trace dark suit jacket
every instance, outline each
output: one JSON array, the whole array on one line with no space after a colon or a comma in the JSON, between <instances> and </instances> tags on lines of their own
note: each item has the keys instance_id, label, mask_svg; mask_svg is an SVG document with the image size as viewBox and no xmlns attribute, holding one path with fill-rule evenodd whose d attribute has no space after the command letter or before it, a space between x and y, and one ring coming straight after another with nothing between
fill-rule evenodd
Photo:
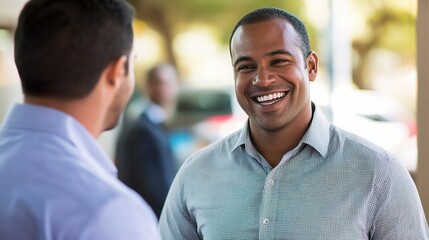
<instances>
[{"instance_id":1,"label":"dark suit jacket","mask_svg":"<svg viewBox=\"0 0 429 240\"><path fill-rule=\"evenodd\" d=\"M150 121L144 111L137 119L123 127L118 139L116 151L116 164L118 168L118 176L121 181L141 195L144 199L152 208L155 213L159 218L167 194L170 186L177 171L177 163L173 155L169 142L167 133L163 127Z\"/></svg>"}]
</instances>

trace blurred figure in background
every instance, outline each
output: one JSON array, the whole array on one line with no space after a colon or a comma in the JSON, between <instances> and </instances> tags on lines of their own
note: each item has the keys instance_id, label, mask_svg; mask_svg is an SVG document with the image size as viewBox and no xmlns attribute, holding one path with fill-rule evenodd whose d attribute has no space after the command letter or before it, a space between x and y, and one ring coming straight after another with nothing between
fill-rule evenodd
<instances>
[{"instance_id":1,"label":"blurred figure in background","mask_svg":"<svg viewBox=\"0 0 429 240\"><path fill-rule=\"evenodd\" d=\"M117 179L114 163L100 147L95 139L103 132L115 126L134 89L133 19L133 9L125 0L30 0L20 14L15 35L15 61L21 80L25 104L16 104L9 113L0 132L0 239L159 239L156 218L149 206L134 192Z\"/></svg>"},{"instance_id":2,"label":"blurred figure in background","mask_svg":"<svg viewBox=\"0 0 429 240\"><path fill-rule=\"evenodd\" d=\"M146 80L141 98L145 98L145 93L147 93L147 99L138 117L127 116L123 127L118 139L116 151L116 162L120 180L140 194L148 203L159 218L167 194L178 168L177 163L172 151L169 140L168 134L165 128L165 124L174 108L176 102L178 86L178 74L175 67L169 64L159 64L148 71L146 75ZM142 100L136 100L140 104ZM131 108L134 108L131 103Z\"/></svg>"}]
</instances>

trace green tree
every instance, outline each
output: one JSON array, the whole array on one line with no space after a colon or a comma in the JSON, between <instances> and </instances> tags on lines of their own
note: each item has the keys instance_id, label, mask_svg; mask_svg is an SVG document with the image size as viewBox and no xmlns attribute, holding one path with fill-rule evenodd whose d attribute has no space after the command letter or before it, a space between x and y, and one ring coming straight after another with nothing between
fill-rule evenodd
<instances>
[{"instance_id":1,"label":"green tree","mask_svg":"<svg viewBox=\"0 0 429 240\"><path fill-rule=\"evenodd\" d=\"M286 9L300 17L303 4L301 0L292 1L276 0L266 0L264 1L258 0L168 0L129 0L136 10L136 17L144 21L159 33L163 40L164 47L169 61L176 64L176 58L173 49L173 41L176 35L185 29L189 24L196 23L203 23L214 29L219 29L219 40L226 44L228 40L230 32L238 19L246 13L254 9L261 7L277 7Z\"/></svg>"},{"instance_id":2,"label":"green tree","mask_svg":"<svg viewBox=\"0 0 429 240\"><path fill-rule=\"evenodd\" d=\"M402 9L398 9L386 4L379 8L374 9L371 13L366 23L368 31L368 34L358 38L355 38L352 43L355 59L353 71L353 82L361 89L372 89L372 79L367 75L368 71L370 54L373 50L381 48L395 52L401 55L402 59L407 59L414 62L416 45L415 18L410 11Z\"/></svg>"}]
</instances>

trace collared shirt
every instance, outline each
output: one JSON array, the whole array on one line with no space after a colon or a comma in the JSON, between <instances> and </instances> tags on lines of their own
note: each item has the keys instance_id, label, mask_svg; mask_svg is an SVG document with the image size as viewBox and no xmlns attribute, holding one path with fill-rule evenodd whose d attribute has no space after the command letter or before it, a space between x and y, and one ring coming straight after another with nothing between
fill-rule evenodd
<instances>
[{"instance_id":1,"label":"collared shirt","mask_svg":"<svg viewBox=\"0 0 429 240\"><path fill-rule=\"evenodd\" d=\"M131 124L139 118L142 113L145 113L148 117L150 121L156 124L163 124L167 120L168 116L167 112L159 105L155 103L150 100L143 97L139 97L139 98L131 102L127 108L122 119L121 125L125 127L130 124Z\"/></svg>"},{"instance_id":2,"label":"collared shirt","mask_svg":"<svg viewBox=\"0 0 429 240\"><path fill-rule=\"evenodd\" d=\"M309 128L297 148L287 153L276 167L272 168L252 145L249 137L248 124L242 129L194 154L183 164L172 185L160 220L161 237L166 240L177 239L191 240L196 239L216 240L225 239L258 239L262 240L275 239L339 239L343 240L372 239L428 239L428 227L415 185L406 169L391 155L382 149L361 138L337 128L329 123L317 107Z\"/></svg>"},{"instance_id":3,"label":"collared shirt","mask_svg":"<svg viewBox=\"0 0 429 240\"><path fill-rule=\"evenodd\" d=\"M148 117L152 122L156 124L160 124L164 123L167 119L167 114L165 110L162 107L155 103L152 102L151 101L145 110L145 111Z\"/></svg>"},{"instance_id":4,"label":"collared shirt","mask_svg":"<svg viewBox=\"0 0 429 240\"><path fill-rule=\"evenodd\" d=\"M113 163L101 149L97 142L81 124L70 116L62 112L50 108L29 104L18 104L13 107L0 131L0 239L42 239L46 240L55 239L151 239L159 239L155 215L139 196L124 185L116 178L116 169Z\"/></svg>"}]
</instances>

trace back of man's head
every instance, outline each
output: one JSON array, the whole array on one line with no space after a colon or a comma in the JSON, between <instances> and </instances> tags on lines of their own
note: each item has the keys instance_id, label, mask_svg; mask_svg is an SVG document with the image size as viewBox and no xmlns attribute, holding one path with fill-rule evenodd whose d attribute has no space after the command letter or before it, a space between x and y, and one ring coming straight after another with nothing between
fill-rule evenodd
<instances>
[{"instance_id":1,"label":"back of man's head","mask_svg":"<svg viewBox=\"0 0 429 240\"><path fill-rule=\"evenodd\" d=\"M66 100L83 98L89 94L97 83L102 72L112 61L124 55L128 56L132 50L133 40L132 22L133 18L133 8L123 0L30 0L24 7L19 17L18 24L15 35L15 61L21 79L24 95L34 97L44 97L57 98Z\"/></svg>"}]
</instances>

